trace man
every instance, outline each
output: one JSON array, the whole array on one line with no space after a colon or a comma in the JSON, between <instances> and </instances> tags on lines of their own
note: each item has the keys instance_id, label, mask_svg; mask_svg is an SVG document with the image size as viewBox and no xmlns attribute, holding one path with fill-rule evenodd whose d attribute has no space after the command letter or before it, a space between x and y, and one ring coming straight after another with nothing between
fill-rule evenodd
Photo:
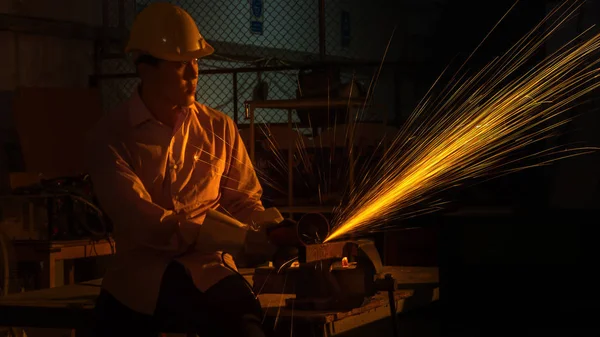
<instances>
[{"instance_id":1,"label":"man","mask_svg":"<svg viewBox=\"0 0 600 337\"><path fill-rule=\"evenodd\" d=\"M265 213L260 199L262 190L234 122L224 114L196 102L195 97L198 74L198 59L213 53L213 48L204 40L191 16L179 7L164 3L154 3L143 10L134 22L126 52L132 53L142 83L128 101L101 119L88 138L88 165L97 198L114 225L116 252L113 264L106 273L97 305L97 336L154 336L171 326L207 336L264 336L261 326L261 308L250 288L236 271L233 259L219 250L219 237L242 245L250 224L256 223ZM227 234L220 229L208 228L206 214L214 211L229 215L245 225L229 226ZM275 212L274 222L281 221L279 213Z\"/></svg>"}]
</instances>

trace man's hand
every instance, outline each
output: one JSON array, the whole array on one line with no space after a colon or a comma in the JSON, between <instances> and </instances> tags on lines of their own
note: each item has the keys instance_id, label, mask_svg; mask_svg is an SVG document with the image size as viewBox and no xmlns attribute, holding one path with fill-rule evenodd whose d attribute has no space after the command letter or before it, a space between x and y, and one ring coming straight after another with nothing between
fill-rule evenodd
<instances>
[{"instance_id":1,"label":"man's hand","mask_svg":"<svg viewBox=\"0 0 600 337\"><path fill-rule=\"evenodd\" d=\"M252 214L250 228L247 234L243 252L239 258L239 260L245 260L247 264L256 264L263 263L270 260L275 252L276 248L269 241L267 235L267 230L285 220L276 208L270 208L263 211L257 211Z\"/></svg>"}]
</instances>

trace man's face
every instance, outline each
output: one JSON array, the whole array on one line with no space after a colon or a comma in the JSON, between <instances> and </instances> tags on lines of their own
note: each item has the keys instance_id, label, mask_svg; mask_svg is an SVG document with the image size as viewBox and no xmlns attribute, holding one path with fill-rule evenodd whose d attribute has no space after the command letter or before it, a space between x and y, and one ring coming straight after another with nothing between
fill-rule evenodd
<instances>
[{"instance_id":1,"label":"man's face","mask_svg":"<svg viewBox=\"0 0 600 337\"><path fill-rule=\"evenodd\" d=\"M151 87L153 92L170 104L181 106L190 106L195 100L198 72L198 63L197 58L186 62L161 61L155 66L145 66L143 77L144 85Z\"/></svg>"}]
</instances>

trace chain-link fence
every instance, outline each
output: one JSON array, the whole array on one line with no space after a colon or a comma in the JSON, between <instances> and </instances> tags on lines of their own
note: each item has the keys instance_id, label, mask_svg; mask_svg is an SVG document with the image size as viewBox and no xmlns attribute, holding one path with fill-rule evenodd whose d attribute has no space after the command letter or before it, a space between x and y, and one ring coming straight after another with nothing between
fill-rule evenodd
<instances>
[{"instance_id":1,"label":"chain-link fence","mask_svg":"<svg viewBox=\"0 0 600 337\"><path fill-rule=\"evenodd\" d=\"M204 37L214 45L217 53L222 56L252 58L274 58L287 61L306 62L321 60L320 52L324 52L323 57L336 60L354 61L359 60L378 61L393 30L397 14L387 9L383 0L360 1L355 0L171 0L170 2L184 8L196 21ZM125 24L131 24L130 8L134 8L137 13L155 0L138 0L125 5ZM111 22L119 21L112 18Z\"/></svg>"},{"instance_id":2,"label":"chain-link fence","mask_svg":"<svg viewBox=\"0 0 600 337\"><path fill-rule=\"evenodd\" d=\"M390 37L380 32L392 31L393 18L377 0L367 2L352 0L220 0L179 0L170 2L182 7L195 19L202 34L215 48L215 54L202 60L197 97L198 101L222 111L241 124L249 122L244 116L244 102L254 99L293 99L298 97L300 68L322 63L345 64L339 73L339 81L345 84L354 78L366 92ZM100 85L103 95L104 109L111 109L128 97L138 83L132 63L125 57L113 57L122 52L122 45L110 51L113 56L100 61ZM137 14L154 0L105 0L105 24L109 27L122 27L124 37ZM361 115L363 119L380 120L393 111L393 99L385 90L393 87L392 77L387 74L379 78L375 99L389 107L386 111L379 109ZM287 111L257 109L256 123L287 123ZM293 117L295 122L299 121L295 110Z\"/></svg>"}]
</instances>

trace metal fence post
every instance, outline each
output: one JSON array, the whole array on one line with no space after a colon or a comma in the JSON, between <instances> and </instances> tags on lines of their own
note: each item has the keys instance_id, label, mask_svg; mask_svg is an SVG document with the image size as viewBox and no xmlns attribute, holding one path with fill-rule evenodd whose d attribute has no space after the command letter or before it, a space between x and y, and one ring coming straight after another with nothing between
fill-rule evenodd
<instances>
[{"instance_id":1,"label":"metal fence post","mask_svg":"<svg viewBox=\"0 0 600 337\"><path fill-rule=\"evenodd\" d=\"M319 52L320 60L324 62L326 55L326 34L325 11L325 0L319 0Z\"/></svg>"},{"instance_id":2,"label":"metal fence post","mask_svg":"<svg viewBox=\"0 0 600 337\"><path fill-rule=\"evenodd\" d=\"M233 72L232 74L233 96L233 118L235 122L236 125L239 126L239 122L238 103L238 79L237 72Z\"/></svg>"}]
</instances>

